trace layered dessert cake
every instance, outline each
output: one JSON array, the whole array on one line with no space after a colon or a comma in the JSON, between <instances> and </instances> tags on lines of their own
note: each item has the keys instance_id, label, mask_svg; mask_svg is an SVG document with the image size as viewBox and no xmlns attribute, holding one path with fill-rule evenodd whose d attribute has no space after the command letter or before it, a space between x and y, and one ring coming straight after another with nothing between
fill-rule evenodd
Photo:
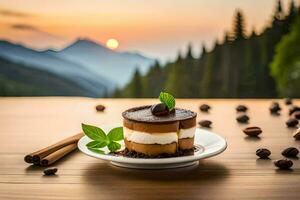
<instances>
[{"instance_id":1,"label":"layered dessert cake","mask_svg":"<svg viewBox=\"0 0 300 200\"><path fill-rule=\"evenodd\" d=\"M162 154L174 154L181 150L188 150L194 148L194 137L196 129L196 113L189 110L177 108L169 109L166 104L162 103L159 104L132 108L123 112L123 129L125 145L128 151L130 151L144 154L148 156L156 156Z\"/></svg>"}]
</instances>

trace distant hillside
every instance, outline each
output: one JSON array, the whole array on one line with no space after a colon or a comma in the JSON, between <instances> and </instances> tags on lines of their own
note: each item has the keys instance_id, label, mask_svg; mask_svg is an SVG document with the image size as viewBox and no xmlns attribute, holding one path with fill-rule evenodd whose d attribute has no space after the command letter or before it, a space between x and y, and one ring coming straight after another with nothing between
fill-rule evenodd
<instances>
[{"instance_id":1,"label":"distant hillside","mask_svg":"<svg viewBox=\"0 0 300 200\"><path fill-rule=\"evenodd\" d=\"M0 58L0 96L61 96L94 96L94 94L86 90L79 85L75 82L66 79L45 71L31 68L21 64L14 63L3 58Z\"/></svg>"},{"instance_id":2,"label":"distant hillside","mask_svg":"<svg viewBox=\"0 0 300 200\"><path fill-rule=\"evenodd\" d=\"M94 97L102 97L113 92L116 87L123 87L131 78L135 70L138 69L144 74L148 71L149 67L153 64L153 60L136 53L126 52L121 52L113 51L93 41L86 39L79 39L60 51L51 50L41 51L37 51L18 44L0 40L0 56L14 63L18 63L26 65L28 67L52 73L76 83Z\"/></svg>"},{"instance_id":3,"label":"distant hillside","mask_svg":"<svg viewBox=\"0 0 300 200\"><path fill-rule=\"evenodd\" d=\"M66 60L79 64L95 74L100 75L111 81L115 83L119 86L124 86L131 78L135 70L135 69L139 69L142 74L145 74L148 70L150 66L154 63L154 60L141 55L136 53L126 52L120 52L111 50L105 47L100 44L88 39L79 39L73 43L65 48L59 51L46 51L60 58Z\"/></svg>"},{"instance_id":4,"label":"distant hillside","mask_svg":"<svg viewBox=\"0 0 300 200\"><path fill-rule=\"evenodd\" d=\"M115 86L114 82L109 81L102 76L88 70L82 66L71 61L64 60L49 53L36 51L25 47L21 45L15 44L5 41L0 41L0 56L9 60L16 63L20 63L25 65L29 67L41 70L52 73L65 78L71 81L75 82L90 93L93 93L93 96L96 97L102 96L113 89Z\"/></svg>"},{"instance_id":5,"label":"distant hillside","mask_svg":"<svg viewBox=\"0 0 300 200\"><path fill-rule=\"evenodd\" d=\"M188 98L194 98L198 97L207 98L262 98L277 97L283 94L292 94L296 97L300 97L299 86L291 85L300 82L300 72L297 54L300 44L295 44L299 40L294 36L298 33L296 32L290 36L293 40L285 45L285 47L280 50L286 61L281 63L282 56L278 56L274 68L273 77L270 68L270 64L274 58L276 47L285 35L289 33L296 18L300 16L300 9L296 7L292 0L287 13L282 8L281 2L279 0L275 10L272 16L271 24L266 27L260 34L256 34L254 30L251 35L246 35L245 26L245 19L242 11L237 11L233 23L233 30L229 33L225 33L225 38L221 41L217 40L213 49L209 51L203 46L202 54L197 58L194 57L191 44L185 56L179 54L176 61L168 63L164 66L160 66L159 63L154 64L146 75L143 75L137 70L131 81L123 89L115 91L114 97L157 97L160 91L165 90L177 97ZM293 56L294 62L289 63ZM293 50L288 48L293 46ZM285 62L285 66L280 64ZM292 87L294 91L290 91Z\"/></svg>"}]
</instances>

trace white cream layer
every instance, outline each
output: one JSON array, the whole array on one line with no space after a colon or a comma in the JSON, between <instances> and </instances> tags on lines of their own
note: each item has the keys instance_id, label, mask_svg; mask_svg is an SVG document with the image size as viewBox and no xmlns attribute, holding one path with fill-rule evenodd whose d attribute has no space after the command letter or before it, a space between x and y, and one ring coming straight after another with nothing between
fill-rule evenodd
<instances>
[{"instance_id":1,"label":"white cream layer","mask_svg":"<svg viewBox=\"0 0 300 200\"><path fill-rule=\"evenodd\" d=\"M193 138L195 134L196 128L196 126L191 128L185 129L180 129L179 131L178 138L180 139L189 138Z\"/></svg>"},{"instance_id":2,"label":"white cream layer","mask_svg":"<svg viewBox=\"0 0 300 200\"><path fill-rule=\"evenodd\" d=\"M128 127L123 127L124 137L129 141L142 144L169 144L174 142L178 143L178 139L189 138L193 138L195 134L196 127L194 127L187 129L181 129L180 128L179 133L175 132L161 133L151 133L137 131L126 128Z\"/></svg>"}]
</instances>

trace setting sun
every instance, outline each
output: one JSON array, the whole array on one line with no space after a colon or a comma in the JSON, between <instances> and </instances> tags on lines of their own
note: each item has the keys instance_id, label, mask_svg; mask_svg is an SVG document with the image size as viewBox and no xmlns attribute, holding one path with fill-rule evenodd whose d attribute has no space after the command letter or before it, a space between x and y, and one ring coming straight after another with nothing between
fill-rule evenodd
<instances>
[{"instance_id":1,"label":"setting sun","mask_svg":"<svg viewBox=\"0 0 300 200\"><path fill-rule=\"evenodd\" d=\"M118 48L119 44L119 42L115 39L108 39L106 43L106 46L110 49L114 49Z\"/></svg>"}]
</instances>

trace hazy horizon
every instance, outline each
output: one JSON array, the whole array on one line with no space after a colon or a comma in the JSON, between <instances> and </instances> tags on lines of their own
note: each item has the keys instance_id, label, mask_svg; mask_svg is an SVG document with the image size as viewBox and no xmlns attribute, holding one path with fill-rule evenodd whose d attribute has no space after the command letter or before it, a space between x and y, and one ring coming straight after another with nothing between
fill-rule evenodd
<instances>
[{"instance_id":1,"label":"hazy horizon","mask_svg":"<svg viewBox=\"0 0 300 200\"><path fill-rule=\"evenodd\" d=\"M24 1L18 0L5 1L0 0L0 23L2 27L0 34L0 39L6 39L18 43L22 43L29 47L37 49L44 49L51 48L60 49L69 44L78 38L89 38L99 43L104 44L108 39L113 38L117 39L120 44L118 50L139 52L144 55L162 60L169 60L174 58L179 50L184 51L188 43L192 43L194 47L196 57L203 42L209 49L216 39L222 39L225 31L231 30L234 13L236 9L242 10L246 18L246 23L247 33L249 33L254 29L258 33L267 25L271 18L271 14L275 7L277 1L273 0L248 0L240 1L228 0L194 1L196 0L180 1L154 1L148 2L132 0L120 1L108 1L93 0L88 2L81 0L76 1L64 0L41 1L31 0ZM283 0L284 10L287 10L287 6L290 0Z\"/></svg>"}]
</instances>

